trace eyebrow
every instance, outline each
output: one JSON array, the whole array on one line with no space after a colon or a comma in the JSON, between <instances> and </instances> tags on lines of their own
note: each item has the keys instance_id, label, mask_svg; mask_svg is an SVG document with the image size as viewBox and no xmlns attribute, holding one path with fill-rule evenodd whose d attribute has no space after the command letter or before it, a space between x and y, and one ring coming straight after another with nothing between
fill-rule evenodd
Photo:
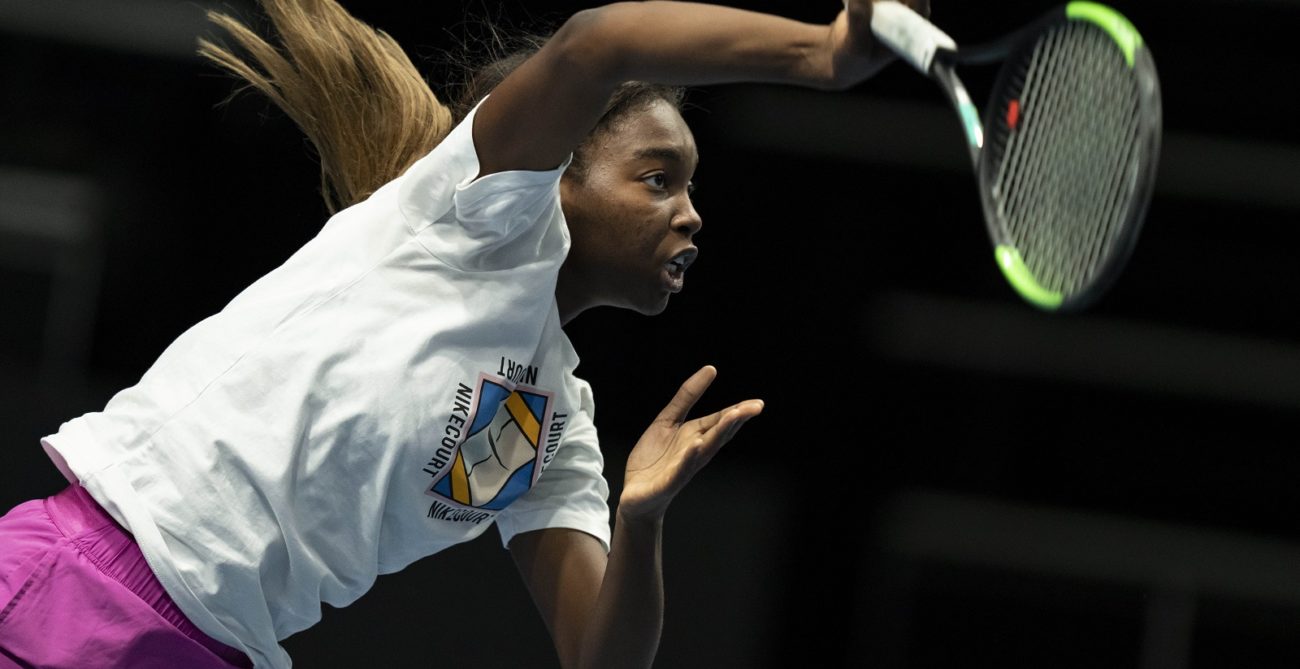
<instances>
[{"instance_id":1,"label":"eyebrow","mask_svg":"<svg viewBox=\"0 0 1300 669\"><path fill-rule=\"evenodd\" d=\"M649 147L638 150L633 156L637 159L655 159L686 164L685 154L679 149L674 147L663 146L661 147Z\"/></svg>"}]
</instances>

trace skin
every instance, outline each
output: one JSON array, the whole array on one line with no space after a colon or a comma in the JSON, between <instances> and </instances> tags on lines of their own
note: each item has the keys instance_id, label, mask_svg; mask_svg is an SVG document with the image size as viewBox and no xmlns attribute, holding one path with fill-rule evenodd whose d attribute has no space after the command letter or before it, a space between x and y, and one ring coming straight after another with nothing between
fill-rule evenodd
<instances>
[{"instance_id":1,"label":"skin","mask_svg":"<svg viewBox=\"0 0 1300 669\"><path fill-rule=\"evenodd\" d=\"M763 81L839 91L864 81L893 59L870 35L871 0L848 0L832 24L816 25L722 6L675 2L619 3L577 13L531 58L510 75L478 109L473 130L482 175L508 170L546 170L561 164L591 133L618 83L635 79L678 86ZM674 497L763 406L762 400L746 400L697 419L688 415L717 375L716 369L706 365L687 380L630 451L608 555L598 539L577 530L549 529L516 535L509 547L553 639L563 667L648 667L653 663L663 625L662 537L664 517ZM572 249L558 279L556 298L565 323L593 306L616 306L654 315L664 310L671 293L663 278L663 263L687 247L702 223L689 198L689 182L699 158L694 139L678 113L665 103L656 103L634 112L590 139L586 177L564 177L560 199L572 233ZM928 14L926 2L912 1L913 8Z\"/></svg>"},{"instance_id":2,"label":"skin","mask_svg":"<svg viewBox=\"0 0 1300 669\"><path fill-rule=\"evenodd\" d=\"M659 314L666 308L672 292L663 279L664 264L682 252L695 249L691 241L703 224L690 198L691 180L699 159L693 135L677 110L665 100L655 100L646 108L632 112L589 141L587 167L582 177L566 176L561 183L561 200L572 238L571 250L560 273L556 295L561 317L565 324L582 312L597 306L621 307L649 315Z\"/></svg>"}]
</instances>

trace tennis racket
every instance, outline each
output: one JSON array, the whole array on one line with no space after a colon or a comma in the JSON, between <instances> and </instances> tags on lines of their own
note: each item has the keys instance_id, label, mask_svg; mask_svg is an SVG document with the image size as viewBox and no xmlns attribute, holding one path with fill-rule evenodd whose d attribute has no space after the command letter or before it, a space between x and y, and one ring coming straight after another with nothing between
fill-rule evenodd
<instances>
[{"instance_id":1,"label":"tennis racket","mask_svg":"<svg viewBox=\"0 0 1300 669\"><path fill-rule=\"evenodd\" d=\"M1133 250L1152 195L1162 127L1160 88L1154 61L1137 30L1125 17L1109 7L1091 2L1072 2L1058 7L1025 27L991 43L972 48L958 48L953 39L905 5L889 0L873 4L872 32L904 60L939 84L958 113L968 144L997 264L1010 284L1026 301L1046 311L1077 311L1093 303L1114 282ZM956 71L958 65L985 65L1002 63L981 118Z\"/></svg>"}]
</instances>

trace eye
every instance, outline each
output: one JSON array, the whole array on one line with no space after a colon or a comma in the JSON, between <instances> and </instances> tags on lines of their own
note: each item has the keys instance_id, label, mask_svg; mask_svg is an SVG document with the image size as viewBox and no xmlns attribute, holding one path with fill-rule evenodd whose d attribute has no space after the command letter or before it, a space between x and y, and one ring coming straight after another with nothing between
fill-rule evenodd
<instances>
[{"instance_id":1,"label":"eye","mask_svg":"<svg viewBox=\"0 0 1300 669\"><path fill-rule=\"evenodd\" d=\"M687 191L688 195L693 195L696 189L696 185L693 181L689 181L687 185Z\"/></svg>"},{"instance_id":2,"label":"eye","mask_svg":"<svg viewBox=\"0 0 1300 669\"><path fill-rule=\"evenodd\" d=\"M667 188L668 183L666 174L662 173L656 173L643 177L642 181L658 190L663 190Z\"/></svg>"}]
</instances>

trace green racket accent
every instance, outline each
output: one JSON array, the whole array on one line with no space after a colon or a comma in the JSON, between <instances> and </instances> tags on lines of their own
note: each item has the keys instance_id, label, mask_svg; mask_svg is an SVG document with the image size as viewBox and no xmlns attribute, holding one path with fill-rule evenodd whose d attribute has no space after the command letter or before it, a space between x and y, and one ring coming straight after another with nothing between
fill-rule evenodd
<instances>
[{"instance_id":1,"label":"green racket accent","mask_svg":"<svg viewBox=\"0 0 1300 669\"><path fill-rule=\"evenodd\" d=\"M1124 53L1128 67L1133 68L1136 50L1143 45L1142 37L1131 22L1125 17L1109 7L1098 3L1083 1L1069 2L1066 8L1066 15L1071 19L1080 19L1087 20L1097 25L1109 33Z\"/></svg>"},{"instance_id":2,"label":"green racket accent","mask_svg":"<svg viewBox=\"0 0 1300 669\"><path fill-rule=\"evenodd\" d=\"M1062 293L1049 290L1038 283L1016 249L1005 245L998 245L995 251L997 263L1012 286L1022 297L1034 305L1046 310L1055 310L1063 301Z\"/></svg>"},{"instance_id":3,"label":"green racket accent","mask_svg":"<svg viewBox=\"0 0 1300 669\"><path fill-rule=\"evenodd\" d=\"M978 113L973 104L969 102L962 102L959 109L960 115L965 127L965 131L969 141L973 145L977 148L982 148L983 140L983 131L981 122Z\"/></svg>"}]
</instances>

